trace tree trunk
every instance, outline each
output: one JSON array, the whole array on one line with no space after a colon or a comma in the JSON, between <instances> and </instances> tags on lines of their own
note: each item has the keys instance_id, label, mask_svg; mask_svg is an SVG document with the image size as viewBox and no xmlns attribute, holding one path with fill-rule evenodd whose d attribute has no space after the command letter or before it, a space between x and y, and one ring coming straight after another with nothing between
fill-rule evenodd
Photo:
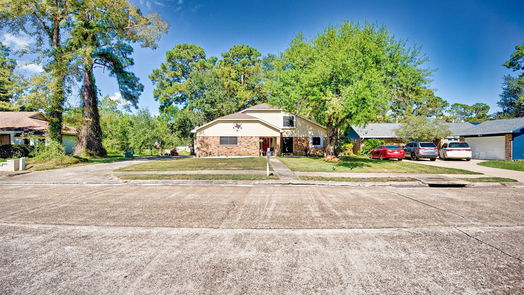
<instances>
[{"instance_id":1,"label":"tree trunk","mask_svg":"<svg viewBox=\"0 0 524 295\"><path fill-rule=\"evenodd\" d=\"M55 17L52 31L51 44L53 52L53 60L51 66L51 72L53 83L53 87L52 91L50 108L48 112L49 117L48 135L51 140L61 143L62 139L63 108L65 99L64 86L67 73L67 67L66 67L61 48L60 39L60 21L56 15Z\"/></svg>"},{"instance_id":2,"label":"tree trunk","mask_svg":"<svg viewBox=\"0 0 524 295\"><path fill-rule=\"evenodd\" d=\"M333 122L330 120L328 120L327 129L327 134L326 151L325 149L326 155L336 156L335 155L335 148L338 141L338 127L333 126Z\"/></svg>"},{"instance_id":3,"label":"tree trunk","mask_svg":"<svg viewBox=\"0 0 524 295\"><path fill-rule=\"evenodd\" d=\"M99 157L103 157L107 155L107 153L102 144L102 131L100 125L100 118L99 116L97 96L94 78L93 65L89 64L84 66L82 94L83 100L83 121L77 144L75 148L75 155L83 155Z\"/></svg>"}]
</instances>

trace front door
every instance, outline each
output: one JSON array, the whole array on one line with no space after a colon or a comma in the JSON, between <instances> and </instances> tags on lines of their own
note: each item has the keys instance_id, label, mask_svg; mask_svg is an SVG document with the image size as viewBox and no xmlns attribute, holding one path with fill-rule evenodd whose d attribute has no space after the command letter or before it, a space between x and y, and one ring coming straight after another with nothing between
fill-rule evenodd
<instances>
[{"instance_id":1,"label":"front door","mask_svg":"<svg viewBox=\"0 0 524 295\"><path fill-rule=\"evenodd\" d=\"M293 138L291 137L284 137L283 140L283 153L290 154L294 153L293 152Z\"/></svg>"},{"instance_id":2,"label":"front door","mask_svg":"<svg viewBox=\"0 0 524 295\"><path fill-rule=\"evenodd\" d=\"M10 143L10 135L8 134L1 134L0 137L0 145L9 145Z\"/></svg>"},{"instance_id":3,"label":"front door","mask_svg":"<svg viewBox=\"0 0 524 295\"><path fill-rule=\"evenodd\" d=\"M265 156L268 150L271 146L271 138L267 137L266 138L262 138L261 147L260 146L262 154L263 155Z\"/></svg>"}]
</instances>

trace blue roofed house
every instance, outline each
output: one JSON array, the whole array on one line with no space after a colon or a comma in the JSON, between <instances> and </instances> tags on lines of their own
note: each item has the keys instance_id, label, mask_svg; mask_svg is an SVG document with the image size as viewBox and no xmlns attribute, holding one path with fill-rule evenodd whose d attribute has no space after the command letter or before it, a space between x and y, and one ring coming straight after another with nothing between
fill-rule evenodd
<instances>
[{"instance_id":1,"label":"blue roofed house","mask_svg":"<svg viewBox=\"0 0 524 295\"><path fill-rule=\"evenodd\" d=\"M448 137L440 141L440 145L447 141L466 141L471 146L474 159L500 160L524 160L524 118L508 119L492 120L479 123L459 122L461 123L447 123L452 134ZM347 135L353 142L355 151L360 150L364 140L373 138L383 140L387 143L402 145L405 143L395 135L395 130L400 127L400 123L371 123L361 127L351 127Z\"/></svg>"}]
</instances>

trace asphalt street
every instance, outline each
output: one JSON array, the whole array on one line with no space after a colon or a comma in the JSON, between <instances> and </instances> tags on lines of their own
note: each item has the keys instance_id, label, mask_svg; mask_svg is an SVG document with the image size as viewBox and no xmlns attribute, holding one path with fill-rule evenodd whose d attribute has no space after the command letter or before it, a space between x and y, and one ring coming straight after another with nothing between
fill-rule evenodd
<instances>
[{"instance_id":1,"label":"asphalt street","mask_svg":"<svg viewBox=\"0 0 524 295\"><path fill-rule=\"evenodd\" d=\"M135 185L123 184L0 184L0 294L7 294L252 294L300 294L323 293L378 294L524 294L524 188L436 188L273 186L268 185L220 186Z\"/></svg>"}]
</instances>

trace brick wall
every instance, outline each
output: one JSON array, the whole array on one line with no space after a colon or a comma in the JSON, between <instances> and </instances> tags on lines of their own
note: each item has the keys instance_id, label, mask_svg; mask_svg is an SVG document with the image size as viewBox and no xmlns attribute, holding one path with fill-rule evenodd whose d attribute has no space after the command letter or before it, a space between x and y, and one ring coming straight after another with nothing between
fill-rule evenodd
<instances>
[{"instance_id":1,"label":"brick wall","mask_svg":"<svg viewBox=\"0 0 524 295\"><path fill-rule=\"evenodd\" d=\"M310 147L310 138L308 137L293 137L293 155L300 156L305 156L305 149L308 149L308 155L321 156L325 155L324 154L324 148L314 147ZM324 145L326 142L326 138L324 138Z\"/></svg>"},{"instance_id":2,"label":"brick wall","mask_svg":"<svg viewBox=\"0 0 524 295\"><path fill-rule=\"evenodd\" d=\"M513 134L505 134L505 160L512 160L512 146Z\"/></svg>"},{"instance_id":3,"label":"brick wall","mask_svg":"<svg viewBox=\"0 0 524 295\"><path fill-rule=\"evenodd\" d=\"M238 138L237 145L220 145L220 136L198 136L196 140L196 148L197 146L196 155L198 157L221 156L259 156L259 137L249 136L239 136Z\"/></svg>"}]
</instances>

